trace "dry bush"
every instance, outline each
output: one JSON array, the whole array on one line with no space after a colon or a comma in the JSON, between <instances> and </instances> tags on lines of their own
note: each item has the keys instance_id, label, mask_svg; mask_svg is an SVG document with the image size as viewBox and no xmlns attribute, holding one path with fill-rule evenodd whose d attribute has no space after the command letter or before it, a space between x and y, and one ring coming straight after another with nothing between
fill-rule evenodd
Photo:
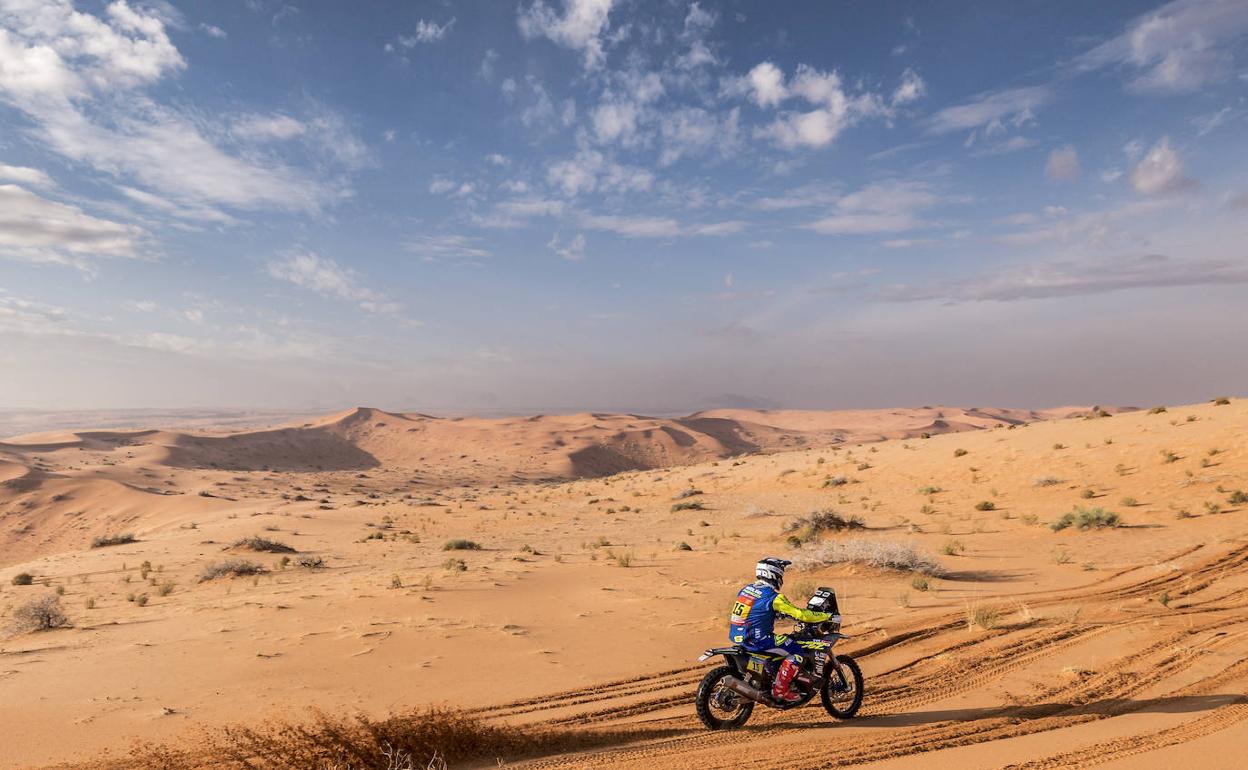
<instances>
[{"instance_id":1,"label":"dry bush","mask_svg":"<svg viewBox=\"0 0 1248 770\"><path fill-rule=\"evenodd\" d=\"M481 545L477 542L465 539L453 539L445 542L441 549L445 551L458 550L481 550Z\"/></svg>"},{"instance_id":2,"label":"dry bush","mask_svg":"<svg viewBox=\"0 0 1248 770\"><path fill-rule=\"evenodd\" d=\"M968 631L977 627L987 630L991 630L999 624L1001 612L998 608L985 605L967 605L966 614L966 620Z\"/></svg>"},{"instance_id":3,"label":"dry bush","mask_svg":"<svg viewBox=\"0 0 1248 770\"><path fill-rule=\"evenodd\" d=\"M1059 485L1063 483L1062 479L1052 476L1042 476L1044 477L1039 477L1033 480L1033 486L1038 487L1047 487Z\"/></svg>"},{"instance_id":4,"label":"dry bush","mask_svg":"<svg viewBox=\"0 0 1248 770\"><path fill-rule=\"evenodd\" d=\"M49 630L70 625L68 619L61 608L59 597L53 593L30 601L18 607L13 613L9 626L10 632L14 634Z\"/></svg>"},{"instance_id":5,"label":"dry bush","mask_svg":"<svg viewBox=\"0 0 1248 770\"><path fill-rule=\"evenodd\" d=\"M892 541L869 539L853 539L844 541L826 543L810 551L798 559L798 567L810 569L836 564L861 564L873 567L919 573L932 576L944 575L945 570L932 556L917 549L914 545Z\"/></svg>"},{"instance_id":6,"label":"dry bush","mask_svg":"<svg viewBox=\"0 0 1248 770\"><path fill-rule=\"evenodd\" d=\"M304 555L297 558L295 562L297 566L312 569L316 569L324 567L325 563L323 558L319 556Z\"/></svg>"},{"instance_id":7,"label":"dry bush","mask_svg":"<svg viewBox=\"0 0 1248 770\"><path fill-rule=\"evenodd\" d=\"M259 536L254 536L236 541L232 547L257 552L280 553L296 553L295 549L283 543Z\"/></svg>"},{"instance_id":8,"label":"dry bush","mask_svg":"<svg viewBox=\"0 0 1248 770\"><path fill-rule=\"evenodd\" d=\"M110 535L106 534L95 537L91 543L91 548L98 548L126 544L136 542L135 536L130 533L122 533L120 534Z\"/></svg>"},{"instance_id":9,"label":"dry bush","mask_svg":"<svg viewBox=\"0 0 1248 770\"><path fill-rule=\"evenodd\" d=\"M783 532L793 538L803 541L813 540L825 533L865 529L865 524L859 516L845 516L832 509L824 509L799 517L784 527Z\"/></svg>"},{"instance_id":10,"label":"dry bush","mask_svg":"<svg viewBox=\"0 0 1248 770\"><path fill-rule=\"evenodd\" d=\"M247 576L263 574L269 571L259 564L245 559L234 559L207 565L200 574L198 581L203 582L223 577L230 577Z\"/></svg>"}]
</instances>

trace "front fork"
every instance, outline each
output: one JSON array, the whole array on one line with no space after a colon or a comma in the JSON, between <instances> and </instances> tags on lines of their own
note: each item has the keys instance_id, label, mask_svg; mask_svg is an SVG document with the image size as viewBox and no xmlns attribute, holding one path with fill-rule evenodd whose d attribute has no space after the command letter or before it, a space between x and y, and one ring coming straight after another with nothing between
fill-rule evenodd
<instances>
[{"instance_id":1,"label":"front fork","mask_svg":"<svg viewBox=\"0 0 1248 770\"><path fill-rule=\"evenodd\" d=\"M829 677L834 672L839 677L839 681L843 683L848 682L845 672L834 653L830 649L825 652L818 653L815 657L815 675L821 682Z\"/></svg>"}]
</instances>

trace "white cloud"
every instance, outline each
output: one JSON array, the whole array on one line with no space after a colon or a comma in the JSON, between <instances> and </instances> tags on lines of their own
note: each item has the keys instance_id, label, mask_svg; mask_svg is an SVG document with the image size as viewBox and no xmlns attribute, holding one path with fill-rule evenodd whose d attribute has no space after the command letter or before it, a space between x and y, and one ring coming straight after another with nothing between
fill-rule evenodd
<instances>
[{"instance_id":1,"label":"white cloud","mask_svg":"<svg viewBox=\"0 0 1248 770\"><path fill-rule=\"evenodd\" d=\"M28 167L7 165L0 162L0 181L16 182L31 187L48 188L55 187L55 182L42 170Z\"/></svg>"},{"instance_id":2,"label":"white cloud","mask_svg":"<svg viewBox=\"0 0 1248 770\"><path fill-rule=\"evenodd\" d=\"M226 38L227 34L221 27L205 23L201 23L198 28L210 37L221 39Z\"/></svg>"},{"instance_id":3,"label":"white cloud","mask_svg":"<svg viewBox=\"0 0 1248 770\"><path fill-rule=\"evenodd\" d=\"M604 57L602 34L607 29L613 0L564 0L563 14L559 14L542 0L536 0L532 6L518 8L518 25L522 35L527 39L545 37L555 43L582 52L586 68L593 69L600 65Z\"/></svg>"},{"instance_id":4,"label":"white cloud","mask_svg":"<svg viewBox=\"0 0 1248 770\"><path fill-rule=\"evenodd\" d=\"M403 244L403 248L427 261L436 261L442 259L477 259L490 256L491 252L479 246L480 238L453 234L431 235L415 236Z\"/></svg>"},{"instance_id":5,"label":"white cloud","mask_svg":"<svg viewBox=\"0 0 1248 770\"><path fill-rule=\"evenodd\" d=\"M995 124L1003 127L1005 122L1020 125L1030 120L1034 111L1050 101L1054 95L1048 86L1030 86L982 93L967 102L939 110L927 122L928 133L938 134L989 126Z\"/></svg>"},{"instance_id":6,"label":"white cloud","mask_svg":"<svg viewBox=\"0 0 1248 770\"><path fill-rule=\"evenodd\" d=\"M272 156L233 156L208 137L229 132L204 116L158 105L139 90L185 68L187 63L169 40L162 15L118 1L107 5L101 17L77 11L67 0L6 4L5 28L0 28L0 101L22 112L32 123L29 134L54 152L116 178L124 177L183 204L220 205L243 209L315 209L341 195L338 190L289 167Z\"/></svg>"},{"instance_id":7,"label":"white cloud","mask_svg":"<svg viewBox=\"0 0 1248 770\"><path fill-rule=\"evenodd\" d=\"M234 136L247 141L259 142L287 140L302 135L306 130L306 126L299 121L284 114L276 113L267 115L253 114L240 116L235 119L230 130Z\"/></svg>"},{"instance_id":8,"label":"white cloud","mask_svg":"<svg viewBox=\"0 0 1248 770\"><path fill-rule=\"evenodd\" d=\"M598 191L609 192L635 192L649 190L655 180L652 173L639 167L623 165L608 158L600 152L583 149L572 158L552 163L547 170L547 181L569 196Z\"/></svg>"},{"instance_id":9,"label":"white cloud","mask_svg":"<svg viewBox=\"0 0 1248 770\"><path fill-rule=\"evenodd\" d=\"M734 108L721 115L696 107L684 107L664 112L660 124L660 133L662 148L658 160L661 167L671 165L683 157L694 156L712 152L723 154L731 152L740 145L739 109Z\"/></svg>"},{"instance_id":10,"label":"white cloud","mask_svg":"<svg viewBox=\"0 0 1248 770\"><path fill-rule=\"evenodd\" d=\"M410 36L401 36L397 39L401 45L409 49L421 44L436 42L442 40L452 28L456 22L456 18L452 17L446 24L439 25L435 22L423 19L418 20L414 35Z\"/></svg>"},{"instance_id":11,"label":"white cloud","mask_svg":"<svg viewBox=\"0 0 1248 770\"><path fill-rule=\"evenodd\" d=\"M926 85L923 79L911 69L907 68L902 75L901 81L891 97L892 104L899 105L910 103L922 98L926 92Z\"/></svg>"},{"instance_id":12,"label":"white cloud","mask_svg":"<svg viewBox=\"0 0 1248 770\"><path fill-rule=\"evenodd\" d=\"M580 219L581 226L587 229L607 231L631 238L654 237L673 237L679 235L681 231L679 223L674 219L662 217L604 215L593 215L585 214Z\"/></svg>"},{"instance_id":13,"label":"white cloud","mask_svg":"<svg viewBox=\"0 0 1248 770\"><path fill-rule=\"evenodd\" d=\"M753 68L746 76L746 81L748 85L752 101L760 107L774 107L781 103L789 95L784 83L785 75L776 65L768 61L764 61Z\"/></svg>"},{"instance_id":14,"label":"white cloud","mask_svg":"<svg viewBox=\"0 0 1248 770\"><path fill-rule=\"evenodd\" d=\"M783 72L771 62L762 62L751 70L744 78L725 84L725 93L747 94L759 107L774 107L791 98L801 99L816 108L808 111L785 111L769 124L755 129L755 137L768 139L784 149L813 148L823 147L833 142L843 129L862 119L870 117L888 117L892 111L877 94L869 93L851 95L846 92L842 79L836 71L824 72L800 63L792 77L786 84Z\"/></svg>"},{"instance_id":15,"label":"white cloud","mask_svg":"<svg viewBox=\"0 0 1248 770\"><path fill-rule=\"evenodd\" d=\"M558 234L553 235L547 246L559 256L570 261L581 261L585 258L586 240L583 234L578 233L567 241L561 241Z\"/></svg>"},{"instance_id":16,"label":"white cloud","mask_svg":"<svg viewBox=\"0 0 1248 770\"><path fill-rule=\"evenodd\" d=\"M26 261L70 264L84 269L89 259L95 257L139 257L139 242L145 237L145 233L136 227L94 217L73 206L51 201L14 184L0 184L0 256Z\"/></svg>"},{"instance_id":17,"label":"white cloud","mask_svg":"<svg viewBox=\"0 0 1248 770\"><path fill-rule=\"evenodd\" d=\"M1055 260L1014 266L976 279L964 279L933 286L891 286L882 291L879 298L888 301L1014 301L1097 294L1130 289L1248 283L1248 270L1240 261L1213 259L1175 259L1164 255L1151 254L1110 260L1087 261Z\"/></svg>"},{"instance_id":18,"label":"white cloud","mask_svg":"<svg viewBox=\"0 0 1248 770\"><path fill-rule=\"evenodd\" d=\"M1045 175L1050 181L1068 182L1078 180L1081 174L1081 166L1077 151L1074 147L1068 146L1050 152L1045 168Z\"/></svg>"},{"instance_id":19,"label":"white cloud","mask_svg":"<svg viewBox=\"0 0 1248 770\"><path fill-rule=\"evenodd\" d=\"M927 225L920 217L920 213L944 201L927 183L911 181L890 181L872 184L838 199L832 211L828 216L804 225L808 229L825 234L864 234L907 231Z\"/></svg>"},{"instance_id":20,"label":"white cloud","mask_svg":"<svg viewBox=\"0 0 1248 770\"><path fill-rule=\"evenodd\" d=\"M402 309L397 303L389 302L380 294L359 284L356 274L348 268L344 268L331 259L323 257L309 250L296 249L290 251L283 259L272 261L267 266L268 275L322 295L352 301L368 312L392 314Z\"/></svg>"},{"instance_id":21,"label":"white cloud","mask_svg":"<svg viewBox=\"0 0 1248 770\"><path fill-rule=\"evenodd\" d=\"M486 155L485 159L494 166L505 167L510 164L510 159L502 154L496 153L493 153Z\"/></svg>"},{"instance_id":22,"label":"white cloud","mask_svg":"<svg viewBox=\"0 0 1248 770\"><path fill-rule=\"evenodd\" d=\"M1134 91L1178 92L1195 90L1232 73L1233 43L1248 33L1248 16L1242 0L1175 0L1129 21L1120 34L1095 47L1076 59L1076 67L1087 70L1111 66L1125 67L1134 71L1136 76L1127 85Z\"/></svg>"},{"instance_id":23,"label":"white cloud","mask_svg":"<svg viewBox=\"0 0 1248 770\"><path fill-rule=\"evenodd\" d=\"M1163 137L1144 157L1131 173L1131 184L1136 191L1148 195L1156 195L1176 192L1193 187L1194 181L1185 176L1182 162L1170 147L1168 137Z\"/></svg>"}]
</instances>

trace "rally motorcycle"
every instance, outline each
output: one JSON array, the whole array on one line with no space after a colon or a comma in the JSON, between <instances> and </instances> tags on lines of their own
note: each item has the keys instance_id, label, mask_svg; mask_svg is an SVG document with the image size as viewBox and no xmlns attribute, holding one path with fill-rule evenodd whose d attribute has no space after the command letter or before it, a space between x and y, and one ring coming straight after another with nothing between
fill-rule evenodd
<instances>
[{"instance_id":1,"label":"rally motorcycle","mask_svg":"<svg viewBox=\"0 0 1248 770\"><path fill-rule=\"evenodd\" d=\"M804 641L823 642L802 657L801 667L793 681L793 688L802 698L791 703L777 701L771 696L772 681L785 655L750 651L739 645L706 650L699 658L700 663L722 654L726 664L712 669L701 681L696 694L696 711L703 724L711 730L734 729L745 724L757 703L780 711L804 706L818 693L827 713L836 719L850 719L859 711L863 696L863 676L857 663L850 656L833 654L832 648L838 640L850 638L840 632L841 619L835 593L832 589L820 587L808 602L807 609L832 614L832 618L825 622L809 624L798 622L791 637Z\"/></svg>"}]
</instances>

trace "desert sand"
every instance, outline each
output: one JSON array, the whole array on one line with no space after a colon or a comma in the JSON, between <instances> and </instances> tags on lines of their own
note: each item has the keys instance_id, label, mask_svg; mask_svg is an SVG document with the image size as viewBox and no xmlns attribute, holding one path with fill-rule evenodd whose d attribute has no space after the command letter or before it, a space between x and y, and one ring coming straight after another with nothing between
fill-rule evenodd
<instances>
[{"instance_id":1,"label":"desert sand","mask_svg":"<svg viewBox=\"0 0 1248 770\"><path fill-rule=\"evenodd\" d=\"M265 430L75 430L0 441L0 628L31 599L57 595L71 626L0 638L0 767L121 763L135 739L188 746L197 730L276 717L297 722L311 709L374 715L440 703L518 730L594 731L599 743L588 750L501 757L515 767L809 768L850 765L877 768L1240 767L1248 735L1248 502L1248 401L1152 410L922 408L851 412L713 410L675 419L604 413L462 420L360 409ZM836 587L850 638L840 649L858 658L866 676L867 695L859 718L837 724L816 705L783 713L759 709L741 732L711 733L697 723L692 704L702 649L724 643L728 605L760 555L795 559L785 592L800 602L819 584ZM910 545L941 563L939 577L852 564L817 564L824 545L862 538ZM828 509L861 519L861 528L790 540L789 525L801 516ZM1120 526L1084 530L1049 526L1077 507L1117 513ZM207 565L247 559L267 570L256 576L199 580ZM291 553L250 551L235 544L257 536L290 547ZM134 541L92 548L92 539L123 534ZM472 540L478 549L443 550L454 539Z\"/></svg>"}]
</instances>

